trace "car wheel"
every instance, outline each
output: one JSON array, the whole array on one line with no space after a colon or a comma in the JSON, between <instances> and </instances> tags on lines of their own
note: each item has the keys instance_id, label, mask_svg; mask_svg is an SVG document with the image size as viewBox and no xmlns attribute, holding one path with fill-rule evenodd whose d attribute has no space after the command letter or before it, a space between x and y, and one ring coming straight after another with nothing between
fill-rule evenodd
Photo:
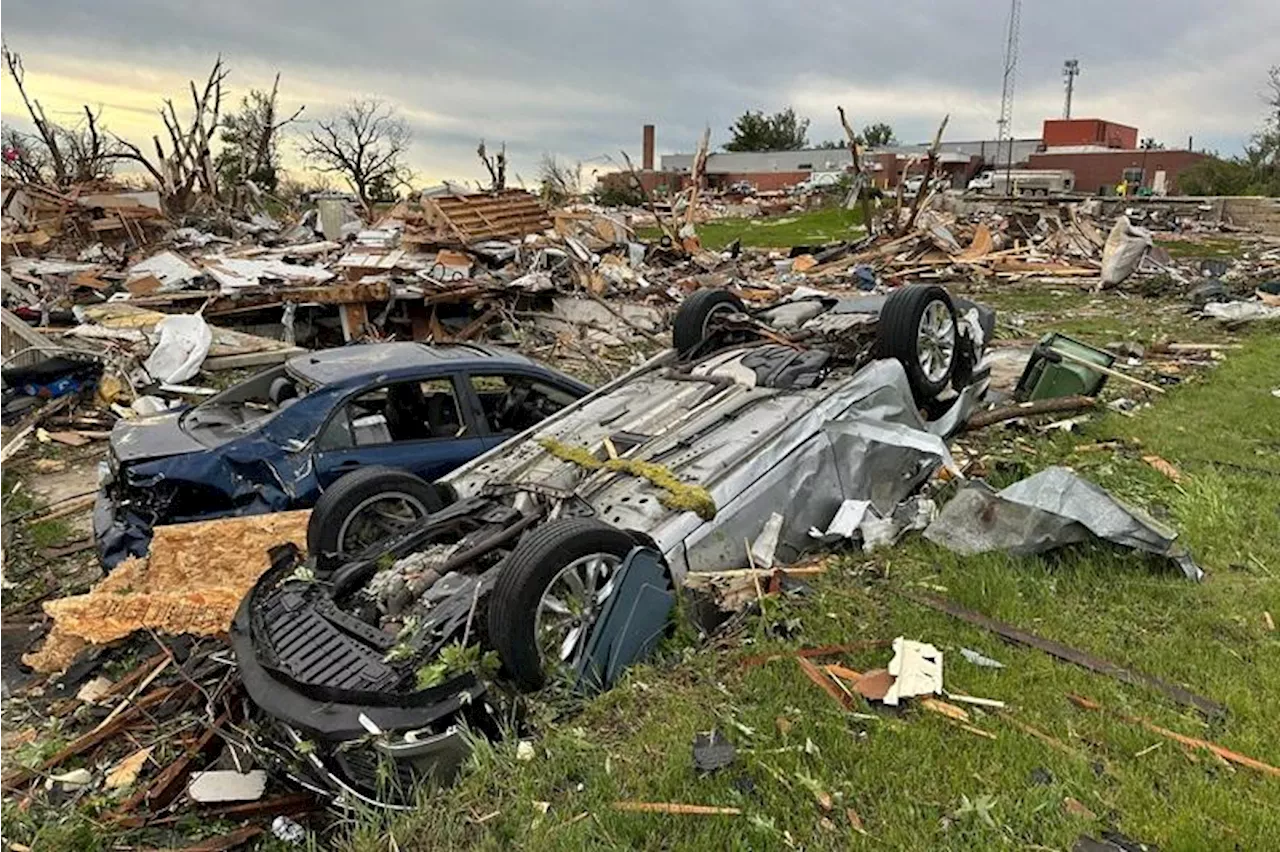
<instances>
[{"instance_id":1,"label":"car wheel","mask_svg":"<svg viewBox=\"0 0 1280 852\"><path fill-rule=\"evenodd\" d=\"M318 500L308 521L307 542L309 552L315 556L317 569L323 572L333 571L345 559L370 547L402 530L446 505L445 494L438 488L412 473L388 467L375 466L358 469L338 479Z\"/></svg>"},{"instance_id":2,"label":"car wheel","mask_svg":"<svg viewBox=\"0 0 1280 852\"><path fill-rule=\"evenodd\" d=\"M613 581L626 556L637 544L628 533L592 518L572 518L549 522L526 534L509 555L497 579L489 604L488 636L513 682L524 691L536 690L546 682L549 671L573 672L581 662L595 620L613 589Z\"/></svg>"},{"instance_id":3,"label":"car wheel","mask_svg":"<svg viewBox=\"0 0 1280 852\"><path fill-rule=\"evenodd\" d=\"M955 310L947 290L935 285L907 285L892 293L886 300L879 319L877 335L881 357L897 358L906 371L911 389L917 402L923 403L937 396L948 384L956 368L960 343Z\"/></svg>"},{"instance_id":4,"label":"car wheel","mask_svg":"<svg viewBox=\"0 0 1280 852\"><path fill-rule=\"evenodd\" d=\"M738 297L726 290L716 289L700 289L691 294L681 303L673 323L673 345L679 354L683 355L693 350L708 336L711 319L719 314L735 313L745 311L745 306Z\"/></svg>"}]
</instances>

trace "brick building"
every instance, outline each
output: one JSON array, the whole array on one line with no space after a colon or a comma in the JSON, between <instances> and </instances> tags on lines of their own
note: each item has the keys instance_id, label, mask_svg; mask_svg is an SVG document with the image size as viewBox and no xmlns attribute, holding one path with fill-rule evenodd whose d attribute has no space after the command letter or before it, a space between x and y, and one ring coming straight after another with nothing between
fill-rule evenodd
<instances>
[{"instance_id":1,"label":"brick building","mask_svg":"<svg viewBox=\"0 0 1280 852\"><path fill-rule=\"evenodd\" d=\"M1128 185L1130 194L1145 189L1157 195L1176 195L1178 176L1205 158L1205 154L1183 149L1145 149L1138 146L1138 128L1098 119L1046 120L1043 125L1044 150L1029 155L1027 167L1033 169L1064 169L1074 172L1074 185L1077 192L1092 194L1112 194L1123 179Z\"/></svg>"},{"instance_id":2,"label":"brick building","mask_svg":"<svg viewBox=\"0 0 1280 852\"><path fill-rule=\"evenodd\" d=\"M992 140L942 142L938 169L954 188L964 189L969 179L984 169L1004 168L1010 160L1012 169L1063 169L1073 171L1075 192L1090 194L1110 194L1121 180L1126 178L1131 193L1144 188L1156 194L1176 194L1178 176L1207 155L1187 150L1138 148L1138 128L1098 118L1044 120L1041 138L1016 139L1011 143ZM844 172L852 170L851 152L843 148L756 152L711 152L707 159L706 181L709 189L725 188L744 181L759 192L784 191L818 173ZM643 152L640 180L649 192L674 193L686 188L690 180L694 154L664 154L657 169L654 125L645 125L642 138ZM887 146L865 152L864 166L874 187L894 189L906 170L920 175L927 144ZM602 176L603 185L629 186L630 178L626 173Z\"/></svg>"},{"instance_id":3,"label":"brick building","mask_svg":"<svg viewBox=\"0 0 1280 852\"><path fill-rule=\"evenodd\" d=\"M706 177L709 188L725 188L740 182L749 183L758 192L784 191L817 173L846 172L852 169L852 159L848 148L757 152L713 152L708 155ZM1029 156L1041 147L1040 139L1017 139L1012 143L989 140L943 142L939 159L940 173L960 188L988 162L1003 162L1012 153L1014 167L1025 166ZM694 154L669 154L661 156L661 169L656 169L655 134L653 125L644 125L642 137L642 163L637 175L648 192L678 192L689 184ZM915 162L910 174L923 173L922 158L929 144L888 146L864 152L864 164L873 185L885 189L895 188L904 171ZM602 185L623 188L630 184L629 173L612 173L600 177Z\"/></svg>"}]
</instances>

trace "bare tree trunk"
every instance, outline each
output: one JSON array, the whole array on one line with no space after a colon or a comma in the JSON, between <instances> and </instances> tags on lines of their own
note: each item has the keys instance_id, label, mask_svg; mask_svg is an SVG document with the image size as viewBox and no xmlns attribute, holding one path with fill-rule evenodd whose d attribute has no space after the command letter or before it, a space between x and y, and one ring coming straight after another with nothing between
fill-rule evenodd
<instances>
[{"instance_id":1,"label":"bare tree trunk","mask_svg":"<svg viewBox=\"0 0 1280 852\"><path fill-rule=\"evenodd\" d=\"M929 190L940 147L941 139L949 119L949 114L946 114L942 121L927 154L926 172L920 188L913 199L908 219L900 232L904 234L911 231L917 218L922 199Z\"/></svg>"},{"instance_id":2,"label":"bare tree trunk","mask_svg":"<svg viewBox=\"0 0 1280 852\"><path fill-rule=\"evenodd\" d=\"M865 191L866 178L862 166L857 137L847 119L842 106L837 106L838 113L849 142L855 176L855 181L853 190L856 194L861 206L864 227L866 228L868 236L874 236L875 228L871 213L870 199Z\"/></svg>"}]
</instances>

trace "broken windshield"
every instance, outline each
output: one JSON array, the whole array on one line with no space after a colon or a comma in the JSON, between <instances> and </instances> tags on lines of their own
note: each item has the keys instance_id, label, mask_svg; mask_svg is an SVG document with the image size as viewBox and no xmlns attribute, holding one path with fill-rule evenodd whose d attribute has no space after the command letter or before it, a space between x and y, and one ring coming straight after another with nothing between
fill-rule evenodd
<instances>
[{"instance_id":1,"label":"broken windshield","mask_svg":"<svg viewBox=\"0 0 1280 852\"><path fill-rule=\"evenodd\" d=\"M209 446L218 444L260 427L272 417L315 389L315 385L282 364L235 385L202 403L184 414L181 420L182 428L195 439Z\"/></svg>"}]
</instances>

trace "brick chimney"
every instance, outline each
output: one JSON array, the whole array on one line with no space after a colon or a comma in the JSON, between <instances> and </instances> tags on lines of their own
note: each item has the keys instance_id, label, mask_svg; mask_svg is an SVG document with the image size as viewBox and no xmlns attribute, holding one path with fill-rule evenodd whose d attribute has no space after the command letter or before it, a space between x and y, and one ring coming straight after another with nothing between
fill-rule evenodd
<instances>
[{"instance_id":1,"label":"brick chimney","mask_svg":"<svg viewBox=\"0 0 1280 852\"><path fill-rule=\"evenodd\" d=\"M648 171L654 170L655 165L654 161L655 149L655 126L651 124L647 124L643 126L643 136L642 169Z\"/></svg>"}]
</instances>

